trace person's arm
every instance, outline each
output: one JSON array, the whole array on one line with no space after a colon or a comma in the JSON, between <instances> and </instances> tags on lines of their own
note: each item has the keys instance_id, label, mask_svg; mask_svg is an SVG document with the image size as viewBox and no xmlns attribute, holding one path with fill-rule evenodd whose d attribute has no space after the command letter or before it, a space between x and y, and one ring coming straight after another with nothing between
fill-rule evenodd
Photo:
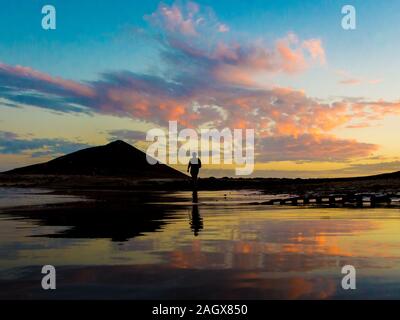
<instances>
[{"instance_id":1,"label":"person's arm","mask_svg":"<svg viewBox=\"0 0 400 320\"><path fill-rule=\"evenodd\" d=\"M191 166L191 162L189 161L187 169L187 171L188 173Z\"/></svg>"},{"instance_id":2,"label":"person's arm","mask_svg":"<svg viewBox=\"0 0 400 320\"><path fill-rule=\"evenodd\" d=\"M202 164L200 158L198 158L198 163L200 169L202 166Z\"/></svg>"}]
</instances>

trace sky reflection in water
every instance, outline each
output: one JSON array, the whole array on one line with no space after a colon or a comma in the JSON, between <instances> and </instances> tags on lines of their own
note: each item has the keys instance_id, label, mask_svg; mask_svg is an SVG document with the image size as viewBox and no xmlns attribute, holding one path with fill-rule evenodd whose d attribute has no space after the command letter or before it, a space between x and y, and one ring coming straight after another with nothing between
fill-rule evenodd
<instances>
[{"instance_id":1,"label":"sky reflection in water","mask_svg":"<svg viewBox=\"0 0 400 320\"><path fill-rule=\"evenodd\" d=\"M79 225L79 219L67 217L65 224L52 221L51 214L25 217L23 213L16 215L0 214L0 284L7 290L2 290L0 298L117 298L140 299L157 298L168 299L181 298L270 299L383 298L400 298L400 218L400 211L396 209L302 208L254 205L245 204L269 197L255 192L222 192L199 192L198 203L192 203L191 193L179 193L160 198L156 207L169 211L160 219L157 215L151 223L135 223L131 215L145 215L153 205L137 208L128 208L129 218L123 214L111 212L105 217L106 221L119 220L120 224L94 225L89 234L84 234L88 227ZM57 267L57 291L49 293L40 289L40 267L46 263ZM340 287L342 265L353 264L357 270L357 290L345 291ZM122 228L124 233L132 227L138 229L135 233L127 233L122 240L107 236L110 228Z\"/></svg>"}]
</instances>

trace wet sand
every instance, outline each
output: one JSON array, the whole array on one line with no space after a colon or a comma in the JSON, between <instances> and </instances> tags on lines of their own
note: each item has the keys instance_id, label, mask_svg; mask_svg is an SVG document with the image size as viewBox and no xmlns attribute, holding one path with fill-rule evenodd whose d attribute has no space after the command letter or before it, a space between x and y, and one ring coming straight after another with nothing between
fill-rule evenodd
<instances>
[{"instance_id":1,"label":"wet sand","mask_svg":"<svg viewBox=\"0 0 400 320\"><path fill-rule=\"evenodd\" d=\"M0 294L0 299L319 299L400 298L400 233L400 210L395 208L349 208L270 206L248 204L267 199L272 196L259 191L247 190L202 191L195 202L191 192L139 192L86 190L69 192L63 196L76 197L72 203L46 203L0 209L0 285L3 289ZM351 292L341 289L341 267L348 263L357 267L357 290ZM52 291L41 290L41 265L52 264L57 268L57 289ZM62 191L49 192L57 199ZM42 194L35 191L32 196Z\"/></svg>"}]
</instances>

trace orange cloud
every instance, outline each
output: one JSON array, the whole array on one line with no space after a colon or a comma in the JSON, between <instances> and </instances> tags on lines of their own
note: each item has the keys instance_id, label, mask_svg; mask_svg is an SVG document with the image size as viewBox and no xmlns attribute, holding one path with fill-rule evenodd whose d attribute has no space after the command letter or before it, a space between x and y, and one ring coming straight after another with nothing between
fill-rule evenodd
<instances>
[{"instance_id":1,"label":"orange cloud","mask_svg":"<svg viewBox=\"0 0 400 320\"><path fill-rule=\"evenodd\" d=\"M374 144L362 143L355 140L345 139L339 139L331 135L317 135L305 134L295 138L291 136L279 136L260 138L257 140L256 149L258 154L256 160L261 161L301 160L314 161L341 161L355 158L368 157L378 150L378 146Z\"/></svg>"},{"instance_id":2,"label":"orange cloud","mask_svg":"<svg viewBox=\"0 0 400 320\"><path fill-rule=\"evenodd\" d=\"M375 85L380 83L384 81L381 79L367 79L364 77L356 77L348 73L347 71L343 70L339 70L335 72L343 79L339 79L339 83L345 85L357 85L366 84Z\"/></svg>"}]
</instances>

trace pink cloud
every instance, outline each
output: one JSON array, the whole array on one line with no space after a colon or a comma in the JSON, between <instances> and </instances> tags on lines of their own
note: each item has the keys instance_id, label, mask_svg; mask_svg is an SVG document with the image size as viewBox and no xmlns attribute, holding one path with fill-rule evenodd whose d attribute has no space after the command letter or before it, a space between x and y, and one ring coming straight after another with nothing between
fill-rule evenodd
<instances>
[{"instance_id":1,"label":"pink cloud","mask_svg":"<svg viewBox=\"0 0 400 320\"><path fill-rule=\"evenodd\" d=\"M322 64L326 61L324 48L320 39L311 38L302 41L293 33L288 33L284 38L278 39L275 43L269 44L262 40L253 40L229 41L222 34L229 30L229 26L219 21L211 9L202 7L192 2L185 4L174 3L170 6L161 3L157 10L146 18L156 27L156 31L164 35L164 39L168 46L165 53L170 59L174 59L172 68L180 67L186 60L195 65L202 65L208 77L214 77L217 81L246 86L256 86L256 79L265 74L274 75L281 73L290 74L302 72L315 63Z\"/></svg>"},{"instance_id":2,"label":"pink cloud","mask_svg":"<svg viewBox=\"0 0 400 320\"><path fill-rule=\"evenodd\" d=\"M166 4L160 3L157 10L149 16L144 17L158 27L169 33L172 33L176 35L189 36L199 36L204 29L213 29L217 32L224 33L229 31L229 26L217 20L212 10L208 8L208 10L202 10L198 4L193 2L188 2L184 5L176 2L170 6Z\"/></svg>"},{"instance_id":3,"label":"pink cloud","mask_svg":"<svg viewBox=\"0 0 400 320\"><path fill-rule=\"evenodd\" d=\"M371 84L379 84L383 82L383 79L371 79L373 80L368 80L368 83Z\"/></svg>"},{"instance_id":4,"label":"pink cloud","mask_svg":"<svg viewBox=\"0 0 400 320\"><path fill-rule=\"evenodd\" d=\"M362 80L361 79L357 79L354 78L350 79L344 79L339 81L340 84L351 85L358 85L362 83Z\"/></svg>"},{"instance_id":5,"label":"pink cloud","mask_svg":"<svg viewBox=\"0 0 400 320\"><path fill-rule=\"evenodd\" d=\"M0 72L8 74L13 75L17 78L21 78L34 80L37 84L40 82L56 86L57 88L61 88L66 91L88 97L94 97L94 91L90 87L80 83L73 81L63 79L58 77L54 78L44 73L36 71L29 67L20 66L18 65L13 67L2 63L0 63Z\"/></svg>"},{"instance_id":6,"label":"pink cloud","mask_svg":"<svg viewBox=\"0 0 400 320\"><path fill-rule=\"evenodd\" d=\"M287 37L277 40L275 45L269 45L261 41L245 42L246 43L231 42L229 43L223 40L218 41L212 49L204 49L196 43L185 40L172 39L168 42L177 56L182 55L195 64L202 64L204 71L208 71L208 76L214 77L219 81L238 85L249 86L257 85L256 80L260 75L275 75L280 73L291 74L302 72L314 63L319 63L323 59L320 55L312 54L310 59L306 56L309 52L308 45L304 46L304 42L298 41L296 35L290 34Z\"/></svg>"},{"instance_id":7,"label":"pink cloud","mask_svg":"<svg viewBox=\"0 0 400 320\"><path fill-rule=\"evenodd\" d=\"M325 51L322 45L322 43L320 39L308 39L310 40L305 40L302 44L303 47L308 51L312 58L313 59L319 61L323 65L326 61L326 56Z\"/></svg>"},{"instance_id":8,"label":"pink cloud","mask_svg":"<svg viewBox=\"0 0 400 320\"><path fill-rule=\"evenodd\" d=\"M185 35L196 35L195 24L193 20L193 16L197 11L198 6L190 5L187 6L187 15L185 16L181 9L176 5L169 6L164 4L160 4L158 10L149 17L149 20L154 21L164 26L168 31L173 32L177 32L181 33Z\"/></svg>"}]
</instances>

